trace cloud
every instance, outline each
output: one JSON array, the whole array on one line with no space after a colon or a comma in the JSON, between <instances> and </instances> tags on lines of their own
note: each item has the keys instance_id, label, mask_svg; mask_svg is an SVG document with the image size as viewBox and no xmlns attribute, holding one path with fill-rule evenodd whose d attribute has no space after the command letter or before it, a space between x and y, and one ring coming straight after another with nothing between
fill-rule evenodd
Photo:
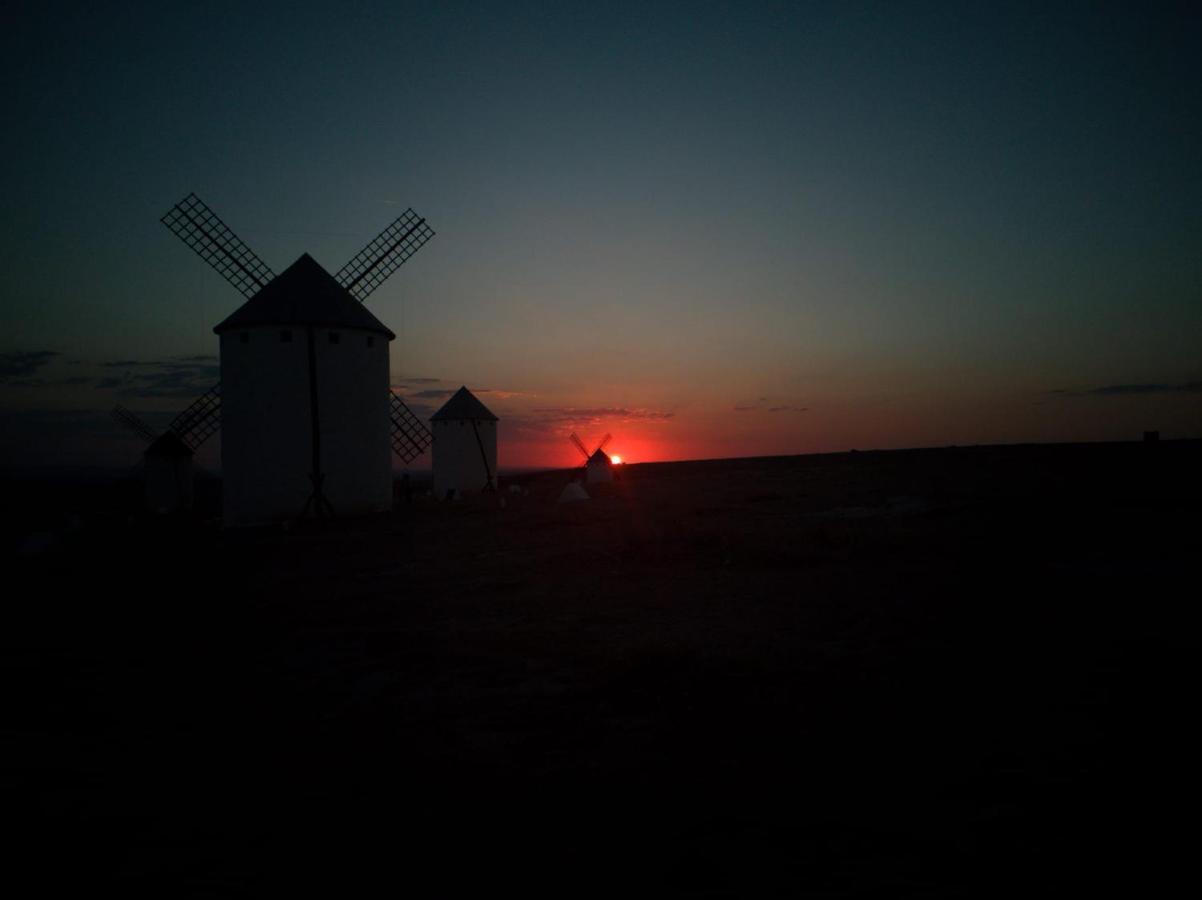
<instances>
[{"instance_id":1,"label":"cloud","mask_svg":"<svg viewBox=\"0 0 1202 900\"><path fill-rule=\"evenodd\" d=\"M422 422L427 422L430 418L437 410L435 406L418 402L413 402L406 400L405 404L413 414L419 418Z\"/></svg>"},{"instance_id":2,"label":"cloud","mask_svg":"<svg viewBox=\"0 0 1202 900\"><path fill-rule=\"evenodd\" d=\"M1159 394L1202 393L1202 380L1177 384L1157 383L1122 384L1108 385L1082 390L1057 389L1047 392L1056 395L1074 397L1097 396L1109 397L1122 396L1133 396Z\"/></svg>"},{"instance_id":3,"label":"cloud","mask_svg":"<svg viewBox=\"0 0 1202 900\"><path fill-rule=\"evenodd\" d=\"M778 404L768 405L768 398L762 396L757 403L751 404L737 404L733 407L733 411L738 412L766 412L770 413L793 412L807 412L809 408L788 404Z\"/></svg>"},{"instance_id":4,"label":"cloud","mask_svg":"<svg viewBox=\"0 0 1202 900\"><path fill-rule=\"evenodd\" d=\"M43 351L13 351L0 354L0 383L6 383L11 379L24 378L32 375L45 365L54 357L60 355L57 351L41 350Z\"/></svg>"},{"instance_id":5,"label":"cloud","mask_svg":"<svg viewBox=\"0 0 1202 900\"><path fill-rule=\"evenodd\" d=\"M573 407L550 407L548 408L537 408L532 411L539 420L547 424L595 424L606 420L615 419L621 421L665 421L674 417L674 413L670 412L640 408L610 407L577 408Z\"/></svg>"},{"instance_id":6,"label":"cloud","mask_svg":"<svg viewBox=\"0 0 1202 900\"><path fill-rule=\"evenodd\" d=\"M418 400L411 396L406 396L401 392L394 389L392 393L403 402L406 407L416 416L424 422L436 411L436 407Z\"/></svg>"},{"instance_id":7,"label":"cloud","mask_svg":"<svg viewBox=\"0 0 1202 900\"><path fill-rule=\"evenodd\" d=\"M405 377L393 381L390 386L403 392L415 386L446 383L445 379L424 377ZM473 387L469 388L474 394L481 395L485 394L497 399L505 400L517 397L533 397L538 395L529 392ZM452 388L427 388L402 395L408 398L422 398L433 399L452 396L459 388Z\"/></svg>"},{"instance_id":8,"label":"cloud","mask_svg":"<svg viewBox=\"0 0 1202 900\"><path fill-rule=\"evenodd\" d=\"M472 389L474 393L491 395L499 399L505 400L517 397L535 397L537 394L530 392L502 390L500 389Z\"/></svg>"},{"instance_id":9,"label":"cloud","mask_svg":"<svg viewBox=\"0 0 1202 900\"><path fill-rule=\"evenodd\" d=\"M102 368L119 368L125 370L120 376L108 376L97 379L93 384L97 389L114 391L123 395L137 397L190 398L207 391L219 378L219 367L214 356L191 356L162 360L120 360L101 363Z\"/></svg>"},{"instance_id":10,"label":"cloud","mask_svg":"<svg viewBox=\"0 0 1202 900\"><path fill-rule=\"evenodd\" d=\"M457 389L425 389L427 390L418 391L412 394L406 394L407 398L411 397L421 399L433 399L447 397L455 393Z\"/></svg>"},{"instance_id":11,"label":"cloud","mask_svg":"<svg viewBox=\"0 0 1202 900\"><path fill-rule=\"evenodd\" d=\"M33 388L40 388L87 385L92 383L93 379L87 376L72 376L67 378L55 379L27 378L5 380L0 378L0 382L10 386Z\"/></svg>"}]
</instances>

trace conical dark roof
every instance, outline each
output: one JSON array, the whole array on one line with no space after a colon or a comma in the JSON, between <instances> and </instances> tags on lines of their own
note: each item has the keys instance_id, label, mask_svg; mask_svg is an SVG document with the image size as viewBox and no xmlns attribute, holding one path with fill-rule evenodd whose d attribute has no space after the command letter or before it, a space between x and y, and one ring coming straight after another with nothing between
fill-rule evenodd
<instances>
[{"instance_id":1,"label":"conical dark roof","mask_svg":"<svg viewBox=\"0 0 1202 900\"><path fill-rule=\"evenodd\" d=\"M608 464L612 462L609 456L602 449L598 448L588 459L588 464L597 463L601 463Z\"/></svg>"},{"instance_id":2,"label":"conical dark roof","mask_svg":"<svg viewBox=\"0 0 1202 900\"><path fill-rule=\"evenodd\" d=\"M317 326L331 328L351 328L379 332L392 340L396 336L331 276L325 269L306 253L254 295L245 303L213 329L218 334L233 328L267 325Z\"/></svg>"},{"instance_id":3,"label":"conical dark roof","mask_svg":"<svg viewBox=\"0 0 1202 900\"><path fill-rule=\"evenodd\" d=\"M431 420L459 420L498 421L498 417L490 411L463 385L447 402L444 406L431 416Z\"/></svg>"}]
</instances>

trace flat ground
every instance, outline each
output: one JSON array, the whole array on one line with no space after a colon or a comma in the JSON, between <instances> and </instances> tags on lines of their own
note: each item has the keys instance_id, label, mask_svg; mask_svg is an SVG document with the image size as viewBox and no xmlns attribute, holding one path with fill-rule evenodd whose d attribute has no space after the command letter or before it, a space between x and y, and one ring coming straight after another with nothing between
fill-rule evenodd
<instances>
[{"instance_id":1,"label":"flat ground","mask_svg":"<svg viewBox=\"0 0 1202 900\"><path fill-rule=\"evenodd\" d=\"M5 805L24 835L15 856L31 866L48 893L64 881L164 896L264 896L288 890L358 896L372 883L392 892L729 896L972 896L1123 887L1145 894L1194 878L1199 787L1194 736L1202 444L966 448L632 466L588 502L556 505L564 472L513 479L523 491L447 504L419 498L390 517L287 532L222 533L208 524L128 520L118 491L7 484L10 496L57 535L46 552L9 557L3 610L4 681L16 695L3 719ZM9 549L24 540L9 520Z\"/></svg>"}]
</instances>

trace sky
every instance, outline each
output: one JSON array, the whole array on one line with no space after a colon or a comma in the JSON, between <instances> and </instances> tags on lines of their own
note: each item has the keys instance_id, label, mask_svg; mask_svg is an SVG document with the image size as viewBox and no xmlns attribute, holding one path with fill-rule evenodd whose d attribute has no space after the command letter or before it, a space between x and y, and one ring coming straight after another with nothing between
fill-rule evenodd
<instances>
[{"instance_id":1,"label":"sky","mask_svg":"<svg viewBox=\"0 0 1202 900\"><path fill-rule=\"evenodd\" d=\"M0 464L133 465L141 444L108 418L117 403L159 427L219 378L215 326L243 299L159 223L161 215L194 190L278 273L305 251L334 272L408 206L425 216L438 234L367 300L372 311L399 335L391 346L392 386L423 416L465 383L500 417L501 466L573 465L572 432L633 462L959 444L1137 439L1151 428L1166 438L1202 436L1202 12L1195 3L507 3L9 4L2 16L0 60L8 90L0 142Z\"/></svg>"}]
</instances>

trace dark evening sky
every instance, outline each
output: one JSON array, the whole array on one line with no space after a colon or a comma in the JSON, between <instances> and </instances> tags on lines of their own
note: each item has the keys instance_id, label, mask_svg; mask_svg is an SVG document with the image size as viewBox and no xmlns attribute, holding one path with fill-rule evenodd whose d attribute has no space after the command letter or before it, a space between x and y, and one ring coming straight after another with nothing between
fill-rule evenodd
<instances>
[{"instance_id":1,"label":"dark evening sky","mask_svg":"<svg viewBox=\"0 0 1202 900\"><path fill-rule=\"evenodd\" d=\"M643 460L986 442L1132 439L1152 427L1169 437L1202 436L1202 15L1195 4L917 4L913 3L381 4L9 5L0 39L7 92L3 152L0 462L124 463L138 446L107 420L115 402L161 422L216 379L214 326L242 299L157 222L174 201L195 190L278 272L305 250L333 271L410 204L439 234L368 301L395 332L391 372L415 407L430 411L463 382L502 417L502 465L572 464L566 433L614 434L613 452Z\"/></svg>"}]
</instances>

